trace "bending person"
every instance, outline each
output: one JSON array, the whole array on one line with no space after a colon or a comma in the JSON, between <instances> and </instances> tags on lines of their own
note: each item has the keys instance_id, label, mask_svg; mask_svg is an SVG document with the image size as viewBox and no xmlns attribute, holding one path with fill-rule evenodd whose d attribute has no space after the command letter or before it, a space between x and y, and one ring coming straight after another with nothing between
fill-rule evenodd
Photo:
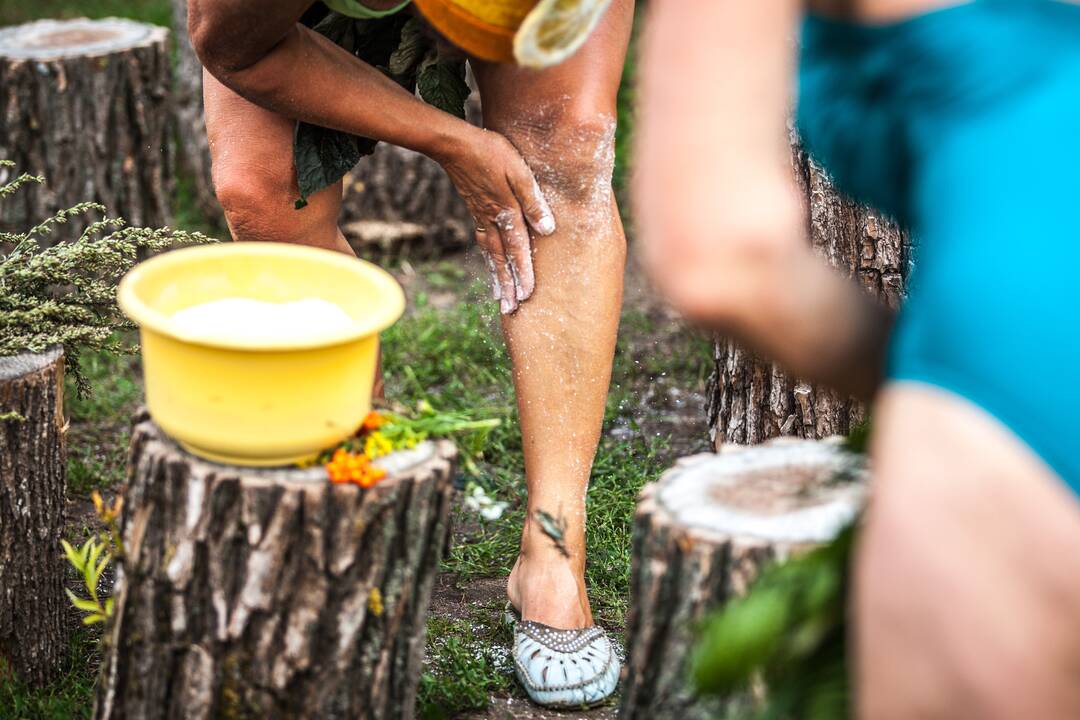
<instances>
[{"instance_id":1,"label":"bending person","mask_svg":"<svg viewBox=\"0 0 1080 720\"><path fill-rule=\"evenodd\" d=\"M528 0L495 3L440 0L417 0L426 19L467 53L481 92L485 130L425 103L359 56L364 48L397 47L397 38L382 38L380 32L417 32L422 40L436 34L425 22L403 29L413 7L395 0L333 0L328 7L306 0L190 0L188 29L205 68L205 104L215 187L235 239L297 242L351 252L336 225L341 199L340 169L304 166L299 184L293 158L297 121L394 144L423 153L443 165L477 221L476 240L492 260L514 374L525 456L528 509L519 555L508 580L508 598L522 619L514 635L517 673L533 700L550 705L578 705L602 700L614 690L619 665L606 635L594 627L585 585L585 492L601 427L619 317L625 252L624 237L611 187L617 92L632 21L632 0L614 0L582 47L565 62L545 70L528 70L494 60L508 59L513 29L536 3ZM536 509L561 513L568 521L565 558L532 519ZM491 23L461 23L462 14L497 12ZM400 56L390 64L407 75L419 59ZM311 178L329 175L327 187L310 193ZM356 48L341 48L326 35L351 38ZM447 44L440 39L434 57L443 62Z\"/></svg>"},{"instance_id":2,"label":"bending person","mask_svg":"<svg viewBox=\"0 0 1080 720\"><path fill-rule=\"evenodd\" d=\"M951 7L939 0L817 0L804 19L796 0L762 3L698 0L654 5L645 45L635 204L655 281L684 313L739 338L800 374L875 400L871 455L876 483L855 557L854 607L857 709L863 718L1080 718L1080 463L1072 418L1080 403L1080 330L1072 304L1076 288L1070 269L1080 262L1080 231L1076 230L1074 169L1080 160L1080 5L1046 0L981 0ZM798 123L804 143L847 192L894 214L917 238L919 250L907 300L895 322L849 281L830 270L807 246L803 211L794 193L785 125L793 93L799 20L802 26Z\"/></svg>"}]
</instances>

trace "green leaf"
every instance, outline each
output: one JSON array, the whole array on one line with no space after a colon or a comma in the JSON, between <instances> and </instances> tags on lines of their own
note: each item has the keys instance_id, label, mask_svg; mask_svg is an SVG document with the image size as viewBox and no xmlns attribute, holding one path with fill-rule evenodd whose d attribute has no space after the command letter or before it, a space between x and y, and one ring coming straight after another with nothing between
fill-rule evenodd
<instances>
[{"instance_id":1,"label":"green leaf","mask_svg":"<svg viewBox=\"0 0 1080 720\"><path fill-rule=\"evenodd\" d=\"M102 545L93 540L89 540L85 547L89 548L89 552L83 570L83 574L86 587L91 596L96 598L98 575L96 565L99 556L104 548Z\"/></svg>"},{"instance_id":2,"label":"green leaf","mask_svg":"<svg viewBox=\"0 0 1080 720\"><path fill-rule=\"evenodd\" d=\"M61 544L68 561L75 569L81 573L85 563L83 562L81 554L67 541L62 539Z\"/></svg>"},{"instance_id":3,"label":"green leaf","mask_svg":"<svg viewBox=\"0 0 1080 720\"><path fill-rule=\"evenodd\" d=\"M455 60L443 60L429 56L421 65L417 78L417 87L421 97L430 104L461 119L465 119L465 103L471 91L465 80L465 65L463 61Z\"/></svg>"},{"instance_id":4,"label":"green leaf","mask_svg":"<svg viewBox=\"0 0 1080 720\"><path fill-rule=\"evenodd\" d=\"M100 560L96 566L93 575L95 589L99 583L101 574L108 565L112 558L111 554L106 553Z\"/></svg>"},{"instance_id":5,"label":"green leaf","mask_svg":"<svg viewBox=\"0 0 1080 720\"><path fill-rule=\"evenodd\" d=\"M390 55L387 66L390 73L399 78L411 75L424 56L430 46L430 42L425 34L421 20L417 17L412 17L404 26L401 31L400 41L397 47Z\"/></svg>"},{"instance_id":6,"label":"green leaf","mask_svg":"<svg viewBox=\"0 0 1080 720\"><path fill-rule=\"evenodd\" d=\"M103 615L96 613L91 615L86 616L82 619L83 625L92 625L97 623L104 622L107 618Z\"/></svg>"},{"instance_id":7,"label":"green leaf","mask_svg":"<svg viewBox=\"0 0 1080 720\"><path fill-rule=\"evenodd\" d=\"M88 563L88 559L93 545L93 540L88 540L79 550L81 565L84 569Z\"/></svg>"},{"instance_id":8,"label":"green leaf","mask_svg":"<svg viewBox=\"0 0 1080 720\"><path fill-rule=\"evenodd\" d=\"M361 158L374 150L375 141L301 122L296 127L294 139L294 161L300 197L296 202L296 208L301 209L306 206L308 198L317 192L338 182Z\"/></svg>"},{"instance_id":9,"label":"green leaf","mask_svg":"<svg viewBox=\"0 0 1080 720\"><path fill-rule=\"evenodd\" d=\"M106 599L104 606L105 616L112 617L114 610L114 598L110 597Z\"/></svg>"},{"instance_id":10,"label":"green leaf","mask_svg":"<svg viewBox=\"0 0 1080 720\"><path fill-rule=\"evenodd\" d=\"M300 197L293 203L298 210L305 207L311 195L338 182L361 158L373 152L378 141L300 122L296 126L293 152ZM403 12L382 19L358 20L332 12L313 28L364 62L383 71L408 89L412 87L412 77L395 77L387 67L391 57L400 47L402 34L411 17Z\"/></svg>"},{"instance_id":11,"label":"green leaf","mask_svg":"<svg viewBox=\"0 0 1080 720\"><path fill-rule=\"evenodd\" d=\"M68 589L65 590L73 606L78 609L86 612L95 613L100 612L101 608L99 604L90 600L80 598L73 593Z\"/></svg>"}]
</instances>

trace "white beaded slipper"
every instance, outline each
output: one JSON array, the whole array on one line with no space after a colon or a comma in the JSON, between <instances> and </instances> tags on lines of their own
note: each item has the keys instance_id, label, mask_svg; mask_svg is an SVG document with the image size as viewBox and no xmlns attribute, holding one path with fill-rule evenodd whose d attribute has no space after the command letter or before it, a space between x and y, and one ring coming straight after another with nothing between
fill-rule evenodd
<instances>
[{"instance_id":1,"label":"white beaded slipper","mask_svg":"<svg viewBox=\"0 0 1080 720\"><path fill-rule=\"evenodd\" d=\"M513 655L517 678L532 701L539 705L555 709L588 707L603 703L615 690L619 679L620 663L610 640L604 630L596 626L579 629L558 629L534 621L520 620L512 606L507 607L507 620L514 620L514 642Z\"/></svg>"}]
</instances>

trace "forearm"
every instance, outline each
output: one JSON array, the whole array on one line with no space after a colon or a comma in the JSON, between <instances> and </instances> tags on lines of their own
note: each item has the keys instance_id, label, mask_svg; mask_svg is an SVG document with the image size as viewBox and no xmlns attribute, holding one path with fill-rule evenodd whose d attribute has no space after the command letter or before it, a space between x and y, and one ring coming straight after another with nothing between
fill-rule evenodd
<instances>
[{"instance_id":1,"label":"forearm","mask_svg":"<svg viewBox=\"0 0 1080 720\"><path fill-rule=\"evenodd\" d=\"M468 127L463 121L426 104L378 71L312 30L293 22L276 43L264 48L257 47L239 60L217 50L217 43L205 43L202 59L209 72L230 89L248 100L284 116L409 148L433 157L443 154Z\"/></svg>"},{"instance_id":2,"label":"forearm","mask_svg":"<svg viewBox=\"0 0 1080 720\"><path fill-rule=\"evenodd\" d=\"M760 275L759 286L738 301L742 310L716 324L713 328L731 334L764 356L772 358L798 376L865 399L872 397L880 384L884 371L887 341L893 322L893 313L848 278L840 274L808 248L803 252L794 253Z\"/></svg>"}]
</instances>

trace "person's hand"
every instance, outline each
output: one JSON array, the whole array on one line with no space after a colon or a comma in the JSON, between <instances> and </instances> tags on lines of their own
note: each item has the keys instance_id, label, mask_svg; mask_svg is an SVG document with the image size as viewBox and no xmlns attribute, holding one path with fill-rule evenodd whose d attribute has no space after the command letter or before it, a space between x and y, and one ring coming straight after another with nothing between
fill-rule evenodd
<instances>
[{"instance_id":1,"label":"person's hand","mask_svg":"<svg viewBox=\"0 0 1080 720\"><path fill-rule=\"evenodd\" d=\"M462 140L438 159L448 174L470 211L476 224L476 238L486 257L493 275L494 293L504 314L511 313L532 294L535 285L529 228L541 235L550 235L555 229L554 217L530 169L513 145L499 133L469 126Z\"/></svg>"}]
</instances>

